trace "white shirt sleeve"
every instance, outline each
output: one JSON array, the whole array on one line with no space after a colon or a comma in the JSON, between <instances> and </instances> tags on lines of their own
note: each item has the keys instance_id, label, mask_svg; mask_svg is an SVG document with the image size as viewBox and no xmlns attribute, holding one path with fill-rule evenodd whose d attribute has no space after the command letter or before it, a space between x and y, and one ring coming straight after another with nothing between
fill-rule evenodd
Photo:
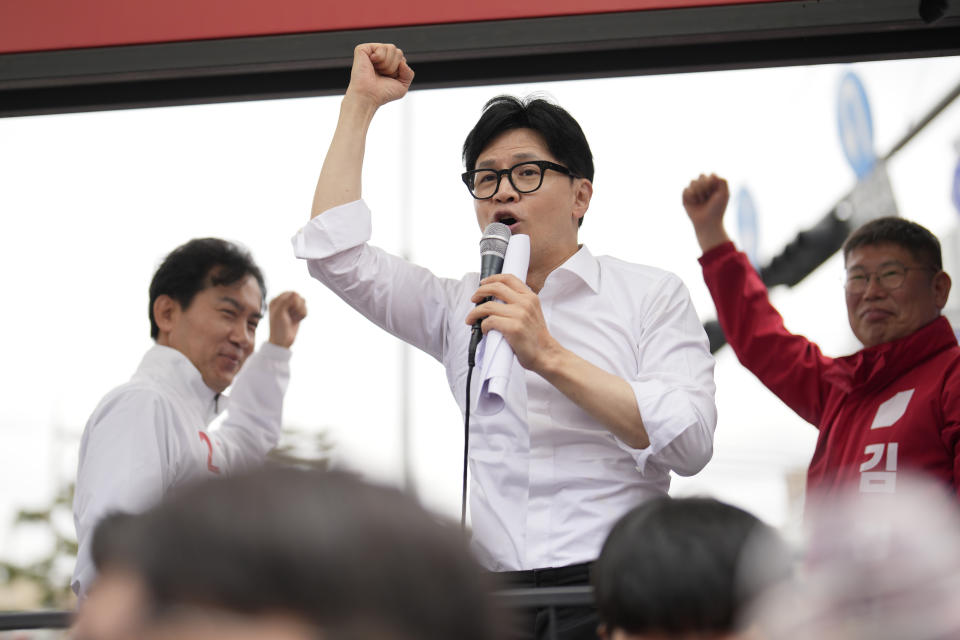
<instances>
[{"instance_id":1,"label":"white shirt sleeve","mask_svg":"<svg viewBox=\"0 0 960 640\"><path fill-rule=\"evenodd\" d=\"M262 464L266 454L278 444L282 429L282 408L284 396L289 382L289 370L290 350L267 342L248 358L232 385L227 411L223 422L219 429L210 434L224 455L228 472L236 473Z\"/></svg>"},{"instance_id":2,"label":"white shirt sleeve","mask_svg":"<svg viewBox=\"0 0 960 640\"><path fill-rule=\"evenodd\" d=\"M694 475L711 460L717 416L713 373L714 359L709 350L709 344L686 288L677 276L669 274L648 301L638 334L639 340L639 372L635 379L628 381L633 389L642 420L650 440L650 446L644 449L633 449L618 440L619 446L633 455L641 472L646 464L653 462L683 476Z\"/></svg>"},{"instance_id":3,"label":"white shirt sleeve","mask_svg":"<svg viewBox=\"0 0 960 640\"><path fill-rule=\"evenodd\" d=\"M393 335L441 360L447 346L447 310L455 308L459 291L459 282L438 277L428 270L367 244L371 234L370 211L361 199L329 210L314 218L293 237L292 242L296 257L307 260L310 274L325 285L361 314Z\"/></svg>"},{"instance_id":4,"label":"white shirt sleeve","mask_svg":"<svg viewBox=\"0 0 960 640\"><path fill-rule=\"evenodd\" d=\"M171 477L170 460L177 460L176 439L166 437L178 431L176 414L166 399L153 391L130 389L105 400L92 417L85 430L81 446L73 509L78 541L78 559L71 586L82 597L95 575L90 549L94 528L102 517L113 511L134 513L143 511L159 501L168 486Z\"/></svg>"}]
</instances>

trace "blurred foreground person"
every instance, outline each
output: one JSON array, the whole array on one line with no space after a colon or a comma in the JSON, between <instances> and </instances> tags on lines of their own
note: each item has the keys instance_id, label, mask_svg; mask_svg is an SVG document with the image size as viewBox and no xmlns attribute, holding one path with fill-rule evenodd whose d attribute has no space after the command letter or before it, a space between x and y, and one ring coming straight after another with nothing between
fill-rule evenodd
<instances>
[{"instance_id":1,"label":"blurred foreground person","mask_svg":"<svg viewBox=\"0 0 960 640\"><path fill-rule=\"evenodd\" d=\"M653 499L633 509L613 527L592 572L595 594L602 622L599 633L603 640L735 639L744 640L757 637L748 620L748 609L765 590L789 577L792 570L789 550L776 531L745 511L710 498L664 498Z\"/></svg>"},{"instance_id":2,"label":"blurred foreground person","mask_svg":"<svg viewBox=\"0 0 960 640\"><path fill-rule=\"evenodd\" d=\"M303 299L293 291L280 294L270 302L270 339L254 354L255 333L262 316L266 292L263 277L249 253L232 243L216 238L193 239L168 254L150 283L148 313L155 345L148 350L130 381L107 393L83 428L73 509L78 542L78 556L71 586L82 599L96 574L90 554L91 532L98 521L111 511L138 512L149 508L175 487L223 473L233 473L260 464L280 438L283 399L289 378L290 349L307 310ZM210 432L207 427L228 406L224 390L231 385L230 407L220 429Z\"/></svg>"},{"instance_id":3,"label":"blurred foreground person","mask_svg":"<svg viewBox=\"0 0 960 640\"><path fill-rule=\"evenodd\" d=\"M143 543L144 536L141 532L140 516L121 513L111 513L100 520L92 535L91 550L92 562L97 574L78 613L68 637L72 640L126 640L137 637L149 610L150 602L143 577L138 567L139 545Z\"/></svg>"},{"instance_id":4,"label":"blurred foreground person","mask_svg":"<svg viewBox=\"0 0 960 640\"><path fill-rule=\"evenodd\" d=\"M343 474L270 467L245 475L202 483L172 494L160 505L139 517L140 536L135 563L149 598L149 613L143 620L138 637L156 640L168 638L265 638L289 640L492 640L494 620L481 570L470 557L464 537L455 526L439 522L412 499L396 490L372 485Z\"/></svg>"},{"instance_id":5,"label":"blurred foreground person","mask_svg":"<svg viewBox=\"0 0 960 640\"><path fill-rule=\"evenodd\" d=\"M806 559L797 580L773 591L759 615L761 632L767 640L949 640L960 638L960 513L950 494L927 478L905 476L899 481L896 495L861 496L854 488L828 503L820 500L812 518Z\"/></svg>"},{"instance_id":6,"label":"blurred foreground person","mask_svg":"<svg viewBox=\"0 0 960 640\"><path fill-rule=\"evenodd\" d=\"M865 348L847 357L830 358L804 336L788 333L781 316L770 302L766 288L745 255L737 250L724 231L723 218L729 195L726 181L714 175L698 177L683 191L683 202L703 253L700 261L725 334L738 359L790 408L820 430L807 478L807 495L825 499L854 485L863 494L896 492L899 473L921 471L960 493L960 347L949 321L941 315L951 288L951 278L943 271L940 242L929 230L914 222L892 217L874 219L852 232L844 243L845 297L850 328Z\"/></svg>"}]
</instances>

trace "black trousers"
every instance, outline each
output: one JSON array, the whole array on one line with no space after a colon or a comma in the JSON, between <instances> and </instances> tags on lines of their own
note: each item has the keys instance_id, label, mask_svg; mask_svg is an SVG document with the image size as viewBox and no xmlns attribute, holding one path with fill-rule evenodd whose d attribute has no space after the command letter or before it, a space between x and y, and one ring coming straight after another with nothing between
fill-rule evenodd
<instances>
[{"instance_id":1,"label":"black trousers","mask_svg":"<svg viewBox=\"0 0 960 640\"><path fill-rule=\"evenodd\" d=\"M596 630L600 620L595 606L563 606L507 611L510 617L507 621L509 640L597 640ZM561 567L494 573L498 587L503 589L574 586L585 586L590 584L590 563Z\"/></svg>"}]
</instances>

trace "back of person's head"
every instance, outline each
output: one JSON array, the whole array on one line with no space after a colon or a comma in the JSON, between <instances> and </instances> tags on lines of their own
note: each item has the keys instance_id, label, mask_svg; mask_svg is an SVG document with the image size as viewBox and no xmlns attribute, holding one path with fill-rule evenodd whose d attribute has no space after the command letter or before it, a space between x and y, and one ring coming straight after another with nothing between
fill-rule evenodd
<instances>
[{"instance_id":1,"label":"back of person's head","mask_svg":"<svg viewBox=\"0 0 960 640\"><path fill-rule=\"evenodd\" d=\"M578 122L563 108L543 98L531 96L522 99L512 96L502 95L493 98L485 104L482 115L465 139L462 152L463 162L468 171L475 169L477 160L484 149L500 135L513 129L529 129L535 131L543 138L550 153L576 176L593 181L594 167L592 153L586 138Z\"/></svg>"},{"instance_id":2,"label":"back of person's head","mask_svg":"<svg viewBox=\"0 0 960 640\"><path fill-rule=\"evenodd\" d=\"M100 520L93 532L91 554L98 573L80 606L70 634L71 640L127 640L137 636L149 611L150 601L138 566L142 552L141 546L146 542L145 532L141 528L141 516L117 512L109 514Z\"/></svg>"},{"instance_id":3,"label":"back of person's head","mask_svg":"<svg viewBox=\"0 0 960 640\"><path fill-rule=\"evenodd\" d=\"M137 515L116 511L107 514L99 521L94 529L91 542L91 555L94 565L99 573L110 568L122 568L134 566L138 560L140 552L139 545L143 543L140 528L140 519Z\"/></svg>"},{"instance_id":4,"label":"back of person's head","mask_svg":"<svg viewBox=\"0 0 960 640\"><path fill-rule=\"evenodd\" d=\"M851 233L843 245L843 254L845 263L851 252L857 248L885 245L895 245L907 250L920 265L938 270L942 270L942 260L941 245L937 237L926 228L914 222L898 217L881 217L866 223Z\"/></svg>"},{"instance_id":5,"label":"back of person's head","mask_svg":"<svg viewBox=\"0 0 960 640\"><path fill-rule=\"evenodd\" d=\"M248 251L233 243L217 238L202 238L191 240L175 249L167 255L153 276L149 289L149 316L151 324L151 337L156 340L160 331L154 315L154 303L161 294L168 296L177 302L183 310L189 307L196 294L210 286L231 285L237 283L248 276L253 276L259 285L262 300L266 299L266 289L263 274Z\"/></svg>"},{"instance_id":6,"label":"back of person's head","mask_svg":"<svg viewBox=\"0 0 960 640\"><path fill-rule=\"evenodd\" d=\"M740 509L709 498L663 498L651 500L633 509L617 522L610 532L591 574L601 620L608 633L618 630L631 636L649 636L661 638L720 637L742 630L747 609L760 592L791 574L790 554L777 533L754 516Z\"/></svg>"},{"instance_id":7,"label":"back of person's head","mask_svg":"<svg viewBox=\"0 0 960 640\"><path fill-rule=\"evenodd\" d=\"M283 614L319 630L327 640L361 638L381 640L490 639L494 620L481 572L471 558L461 531L436 519L407 496L393 489L369 484L342 473L269 468L246 475L208 482L173 495L148 514L149 545L142 559L142 571L155 602L158 620L167 619L183 610L256 617Z\"/></svg>"},{"instance_id":8,"label":"back of person's head","mask_svg":"<svg viewBox=\"0 0 960 640\"><path fill-rule=\"evenodd\" d=\"M890 492L863 493L855 486L842 493L811 496L805 516L807 531L804 558L796 580L787 582L771 592L760 609L759 630L769 640L949 640L960 638L960 516L955 489L900 470Z\"/></svg>"}]
</instances>

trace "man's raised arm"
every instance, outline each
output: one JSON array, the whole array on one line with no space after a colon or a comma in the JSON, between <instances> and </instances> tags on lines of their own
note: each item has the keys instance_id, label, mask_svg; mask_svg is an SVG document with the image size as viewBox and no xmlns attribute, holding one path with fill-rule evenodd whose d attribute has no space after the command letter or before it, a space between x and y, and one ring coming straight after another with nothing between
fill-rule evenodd
<instances>
[{"instance_id":1,"label":"man's raised arm","mask_svg":"<svg viewBox=\"0 0 960 640\"><path fill-rule=\"evenodd\" d=\"M407 64L402 51L393 44L367 43L355 47L350 83L342 100L338 123L319 176L312 207L311 218L333 207L357 200L361 197L361 177L367 131L374 115L380 106L405 95L415 74Z\"/></svg>"}]
</instances>

